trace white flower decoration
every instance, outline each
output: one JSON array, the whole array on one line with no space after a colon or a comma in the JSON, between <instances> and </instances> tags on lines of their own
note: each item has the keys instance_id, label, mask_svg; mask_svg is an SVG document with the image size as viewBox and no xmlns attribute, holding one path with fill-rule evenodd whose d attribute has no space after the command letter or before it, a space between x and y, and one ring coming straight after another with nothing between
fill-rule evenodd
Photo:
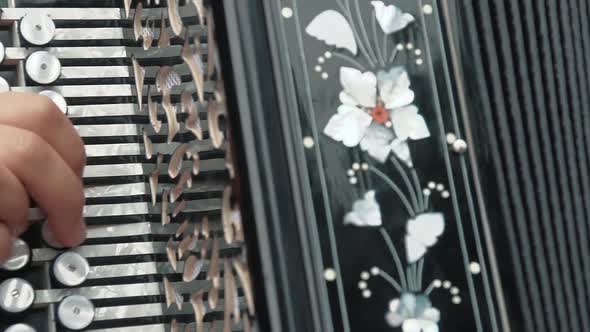
<instances>
[{"instance_id":1,"label":"white flower decoration","mask_svg":"<svg viewBox=\"0 0 590 332\"><path fill-rule=\"evenodd\" d=\"M376 74L369 72L363 73L356 69L348 67L340 67L340 81L343 89L339 96L341 103L336 114L330 118L323 133L348 147L353 147L358 145L371 156L380 162L384 162L392 151L409 166L413 166L407 140L417 140L429 137L430 133L423 118L418 112L418 108L412 104L414 100L414 93L410 88L409 76L403 66L392 67L388 72L381 71Z\"/></svg>"},{"instance_id":2,"label":"white flower decoration","mask_svg":"<svg viewBox=\"0 0 590 332\"><path fill-rule=\"evenodd\" d=\"M375 191L373 190L365 193L364 198L358 200L353 204L353 208L351 212L347 213L344 218L344 224L352 224L358 226L380 226L382 223L380 208L375 198Z\"/></svg>"},{"instance_id":3,"label":"white flower decoration","mask_svg":"<svg viewBox=\"0 0 590 332\"><path fill-rule=\"evenodd\" d=\"M375 15L379 24L384 32L384 33L389 34L399 31L407 27L411 23L415 21L414 17L410 14L406 13L403 13L401 9L393 5L386 6L382 1L372 1L371 3L375 10Z\"/></svg>"},{"instance_id":4,"label":"white flower decoration","mask_svg":"<svg viewBox=\"0 0 590 332\"><path fill-rule=\"evenodd\" d=\"M385 317L388 324L393 327L402 327L402 332L439 332L438 323L440 319L440 313L438 309L434 308L426 295L421 294L403 293L400 297L392 300L389 305L389 310Z\"/></svg>"}]
</instances>

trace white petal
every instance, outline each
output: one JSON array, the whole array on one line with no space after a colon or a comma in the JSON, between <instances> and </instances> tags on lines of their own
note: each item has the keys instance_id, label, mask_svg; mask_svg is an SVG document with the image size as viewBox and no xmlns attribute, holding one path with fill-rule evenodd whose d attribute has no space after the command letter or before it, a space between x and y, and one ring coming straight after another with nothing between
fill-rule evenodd
<instances>
[{"instance_id":1,"label":"white petal","mask_svg":"<svg viewBox=\"0 0 590 332\"><path fill-rule=\"evenodd\" d=\"M368 128L365 135L361 141L360 144L361 149L368 152L369 155L377 160L382 163L384 163L389 155L391 151L391 142L394 137L392 130L380 124L373 122Z\"/></svg>"},{"instance_id":2,"label":"white petal","mask_svg":"<svg viewBox=\"0 0 590 332\"><path fill-rule=\"evenodd\" d=\"M358 145L372 121L372 117L362 110L355 107L345 105L341 105L338 109L338 113L332 116L324 129L324 134L337 141L341 141L346 147L353 147Z\"/></svg>"},{"instance_id":3,"label":"white petal","mask_svg":"<svg viewBox=\"0 0 590 332\"><path fill-rule=\"evenodd\" d=\"M387 312L385 318L388 324L392 327L397 327L401 326L404 321L404 317L395 312Z\"/></svg>"},{"instance_id":4,"label":"white petal","mask_svg":"<svg viewBox=\"0 0 590 332\"><path fill-rule=\"evenodd\" d=\"M405 239L406 249L407 260L409 264L415 263L426 254L427 247L416 238L412 236L406 235Z\"/></svg>"},{"instance_id":5,"label":"white petal","mask_svg":"<svg viewBox=\"0 0 590 332\"><path fill-rule=\"evenodd\" d=\"M377 79L374 73L368 72L363 73L355 68L345 67L340 67L340 81L343 88L343 92L351 98L356 101L356 105L360 105L366 107L374 107L376 103L376 99L377 93L376 89L377 85Z\"/></svg>"},{"instance_id":6,"label":"white petal","mask_svg":"<svg viewBox=\"0 0 590 332\"><path fill-rule=\"evenodd\" d=\"M391 149L395 155L409 167L413 167L412 158L411 160L410 150L406 140L401 140L397 138L391 142Z\"/></svg>"},{"instance_id":7,"label":"white petal","mask_svg":"<svg viewBox=\"0 0 590 332\"><path fill-rule=\"evenodd\" d=\"M443 213L423 213L408 221L407 226L407 234L415 238L426 246L432 246L437 242L437 238L444 232L445 224Z\"/></svg>"},{"instance_id":8,"label":"white petal","mask_svg":"<svg viewBox=\"0 0 590 332\"><path fill-rule=\"evenodd\" d=\"M397 7L393 5L385 6L382 1L372 1L371 3L374 7L376 17L383 31L387 34L393 33L404 29L407 25L411 23L415 20L413 16L409 14L403 12Z\"/></svg>"},{"instance_id":9,"label":"white petal","mask_svg":"<svg viewBox=\"0 0 590 332\"><path fill-rule=\"evenodd\" d=\"M405 239L406 243L406 251L408 262L413 263L423 257L427 250L427 248L433 246L438 241L438 237L443 233L445 226L444 217L442 213L423 213L408 221L406 228L406 235Z\"/></svg>"},{"instance_id":10,"label":"white petal","mask_svg":"<svg viewBox=\"0 0 590 332\"><path fill-rule=\"evenodd\" d=\"M382 222L381 217L380 207L375 199L375 191L370 191L365 194L364 198L356 201L353 205L352 211L347 214L344 219L344 224L352 224L358 226L380 226Z\"/></svg>"},{"instance_id":11,"label":"white petal","mask_svg":"<svg viewBox=\"0 0 590 332\"><path fill-rule=\"evenodd\" d=\"M411 105L402 108L394 109L391 113L391 119L396 137L402 140L412 139L413 140L417 140L429 137L430 133L425 121L423 117L418 114L417 106Z\"/></svg>"},{"instance_id":12,"label":"white petal","mask_svg":"<svg viewBox=\"0 0 590 332\"><path fill-rule=\"evenodd\" d=\"M405 332L421 332L421 327L419 321L415 319L408 319L406 320L405 320L402 326L402 331Z\"/></svg>"},{"instance_id":13,"label":"white petal","mask_svg":"<svg viewBox=\"0 0 590 332\"><path fill-rule=\"evenodd\" d=\"M385 103L385 107L389 109L393 109L409 105L414 101L415 94L410 88L410 78L404 66L397 66L392 68L391 68L389 72L379 71L377 76L378 80L379 94Z\"/></svg>"},{"instance_id":14,"label":"white petal","mask_svg":"<svg viewBox=\"0 0 590 332\"><path fill-rule=\"evenodd\" d=\"M436 323L440 320L440 311L437 309L433 307L426 309L422 315L421 314L421 318L425 320L429 320Z\"/></svg>"},{"instance_id":15,"label":"white petal","mask_svg":"<svg viewBox=\"0 0 590 332\"><path fill-rule=\"evenodd\" d=\"M342 104L355 107L359 104L356 99L344 91L341 91L339 95L339 99Z\"/></svg>"},{"instance_id":16,"label":"white petal","mask_svg":"<svg viewBox=\"0 0 590 332\"><path fill-rule=\"evenodd\" d=\"M353 55L357 55L357 45L350 25L344 16L335 10L326 10L316 16L308 25L305 30L307 34L320 40L324 41L327 45L331 45L349 50Z\"/></svg>"}]
</instances>

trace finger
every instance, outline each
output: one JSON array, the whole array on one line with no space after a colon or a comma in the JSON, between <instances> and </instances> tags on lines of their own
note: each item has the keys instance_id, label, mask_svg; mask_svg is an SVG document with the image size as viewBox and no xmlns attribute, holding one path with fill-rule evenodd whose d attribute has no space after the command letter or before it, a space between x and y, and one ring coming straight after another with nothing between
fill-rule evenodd
<instances>
[{"instance_id":1,"label":"finger","mask_svg":"<svg viewBox=\"0 0 590 332\"><path fill-rule=\"evenodd\" d=\"M15 174L8 168L0 164L0 219L10 229L13 236L17 237L23 233L28 227L27 213L29 206L29 197L25 188Z\"/></svg>"},{"instance_id":2,"label":"finger","mask_svg":"<svg viewBox=\"0 0 590 332\"><path fill-rule=\"evenodd\" d=\"M67 118L51 100L47 97L35 94L9 92L0 94L0 102L2 106L0 109L0 124L20 128L36 133L54 148L76 174L81 176L85 165L85 152L83 143L76 130Z\"/></svg>"},{"instance_id":3,"label":"finger","mask_svg":"<svg viewBox=\"0 0 590 332\"><path fill-rule=\"evenodd\" d=\"M0 142L10 142L10 144L4 144L0 150L0 159L19 179L24 185L27 191L47 215L47 221L56 239L65 246L75 246L81 243L85 237L85 228L82 217L84 202L83 186L81 180L71 169L56 151L40 137L34 133L22 129L0 125Z\"/></svg>"},{"instance_id":4,"label":"finger","mask_svg":"<svg viewBox=\"0 0 590 332\"><path fill-rule=\"evenodd\" d=\"M5 224L1 223L0 224L0 262L3 262L7 260L12 254L12 238L11 233L9 229Z\"/></svg>"}]
</instances>

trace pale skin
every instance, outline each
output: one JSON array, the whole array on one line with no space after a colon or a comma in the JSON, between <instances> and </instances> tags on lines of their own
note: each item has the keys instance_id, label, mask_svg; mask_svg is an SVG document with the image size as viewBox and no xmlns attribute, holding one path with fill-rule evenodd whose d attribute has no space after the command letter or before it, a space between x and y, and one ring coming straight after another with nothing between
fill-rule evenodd
<instances>
[{"instance_id":1,"label":"pale skin","mask_svg":"<svg viewBox=\"0 0 590 332\"><path fill-rule=\"evenodd\" d=\"M85 240L86 230L82 214L85 199L83 191L82 176L86 160L83 142L69 120L49 98L35 94L13 93L1 93L0 98L0 262L11 256L11 240L20 236L29 226L27 215L31 198L46 215L49 229L54 239L66 247L76 246Z\"/></svg>"}]
</instances>

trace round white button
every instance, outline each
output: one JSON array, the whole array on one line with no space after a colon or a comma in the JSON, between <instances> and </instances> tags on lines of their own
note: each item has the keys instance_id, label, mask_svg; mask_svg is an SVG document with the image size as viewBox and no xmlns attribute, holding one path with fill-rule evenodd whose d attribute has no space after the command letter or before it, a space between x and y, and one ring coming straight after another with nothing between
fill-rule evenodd
<instances>
[{"instance_id":1,"label":"round white button","mask_svg":"<svg viewBox=\"0 0 590 332\"><path fill-rule=\"evenodd\" d=\"M37 12L31 11L23 17L20 23L20 31L23 38L30 43L39 46L49 43L54 37L56 29L54 22L48 15Z\"/></svg>"},{"instance_id":2,"label":"round white button","mask_svg":"<svg viewBox=\"0 0 590 332\"><path fill-rule=\"evenodd\" d=\"M60 322L66 328L74 330L80 330L84 329L90 325L94 318L94 306L91 301L84 297L79 295L72 295L63 299L59 305L57 311L57 315Z\"/></svg>"},{"instance_id":3,"label":"round white button","mask_svg":"<svg viewBox=\"0 0 590 332\"><path fill-rule=\"evenodd\" d=\"M16 271L21 269L27 265L30 259L30 249L27 243L19 238L13 241L12 246L12 256L2 265L2 269L10 271Z\"/></svg>"},{"instance_id":4,"label":"round white button","mask_svg":"<svg viewBox=\"0 0 590 332\"><path fill-rule=\"evenodd\" d=\"M5 331L6 332L36 332L36 330L31 326L27 324L20 323L9 326Z\"/></svg>"},{"instance_id":5,"label":"round white button","mask_svg":"<svg viewBox=\"0 0 590 332\"><path fill-rule=\"evenodd\" d=\"M73 252L65 252L57 257L53 265L53 272L56 279L62 284L66 286L77 286L83 283L86 279L89 272L89 263L84 257L77 253Z\"/></svg>"},{"instance_id":6,"label":"round white button","mask_svg":"<svg viewBox=\"0 0 590 332\"><path fill-rule=\"evenodd\" d=\"M31 79L40 84L48 85L52 83L58 79L61 73L61 63L57 57L45 51L38 51L29 55L26 61L25 68L27 73Z\"/></svg>"},{"instance_id":7,"label":"round white button","mask_svg":"<svg viewBox=\"0 0 590 332\"><path fill-rule=\"evenodd\" d=\"M17 278L12 278L6 280L0 284L0 308L6 312L11 313L19 313L25 311L32 305L34 298L34 290L30 283L23 279Z\"/></svg>"}]
</instances>

